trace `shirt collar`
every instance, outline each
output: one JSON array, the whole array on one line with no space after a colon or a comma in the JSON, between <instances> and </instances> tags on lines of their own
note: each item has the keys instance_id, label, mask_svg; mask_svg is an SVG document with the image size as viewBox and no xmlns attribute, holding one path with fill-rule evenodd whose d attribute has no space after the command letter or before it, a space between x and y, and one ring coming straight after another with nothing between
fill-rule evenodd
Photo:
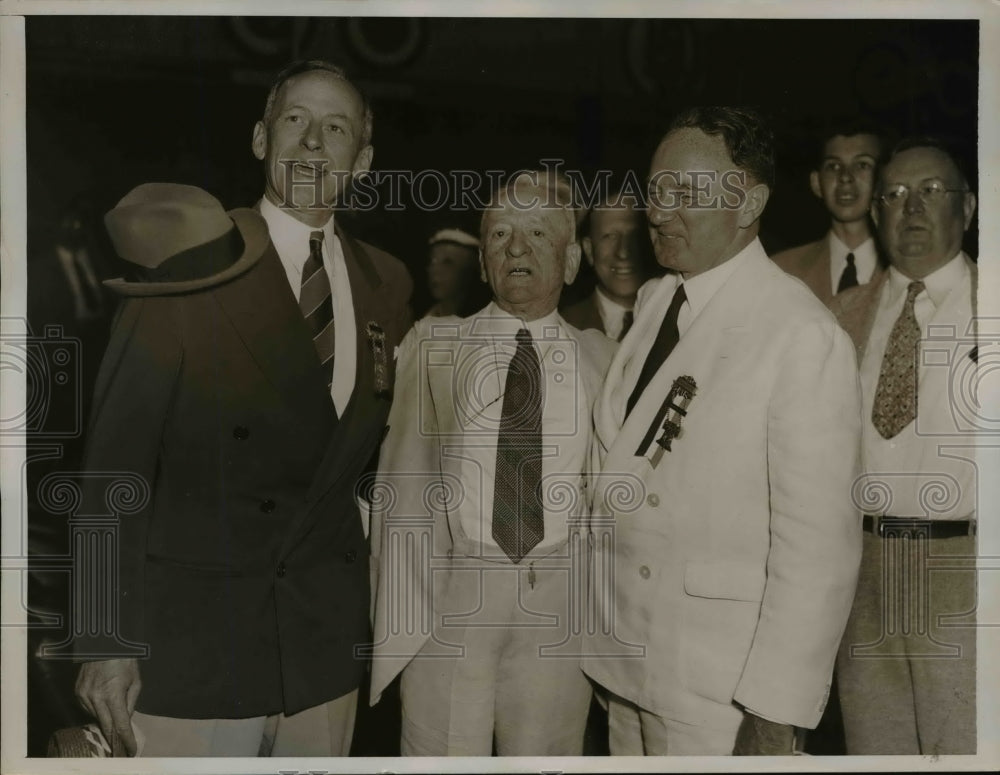
<instances>
[{"instance_id":1,"label":"shirt collar","mask_svg":"<svg viewBox=\"0 0 1000 775\"><path fill-rule=\"evenodd\" d=\"M690 307L692 320L697 316L715 294L727 281L742 263L746 261L748 256L756 252L764 253L759 239L755 239L734 256L723 263L693 277L683 281L687 301Z\"/></svg>"},{"instance_id":2,"label":"shirt collar","mask_svg":"<svg viewBox=\"0 0 1000 775\"><path fill-rule=\"evenodd\" d=\"M936 309L942 305L949 294L962 280L967 269L965 252L959 252L955 257L922 279L927 294ZM891 298L894 299L905 294L909 285L913 280L900 272L893 266L889 267L889 282Z\"/></svg>"},{"instance_id":3,"label":"shirt collar","mask_svg":"<svg viewBox=\"0 0 1000 775\"><path fill-rule=\"evenodd\" d=\"M860 245L853 249L847 247L832 230L829 233L829 245L831 261L839 260L846 261L846 257L848 253L854 253L856 264L869 260L873 262L877 261L877 253L874 238L870 236Z\"/></svg>"},{"instance_id":4,"label":"shirt collar","mask_svg":"<svg viewBox=\"0 0 1000 775\"><path fill-rule=\"evenodd\" d=\"M544 340L553 338L553 328L561 330L561 320L556 309L538 319L528 322L501 309L495 302L491 301L484 311L485 315L492 321L492 329L495 333L513 338L517 331L523 328L527 328L536 344Z\"/></svg>"},{"instance_id":5,"label":"shirt collar","mask_svg":"<svg viewBox=\"0 0 1000 775\"><path fill-rule=\"evenodd\" d=\"M332 215L323 227L318 229L300 221L268 200L266 196L261 199L260 211L268 226L270 236L279 255L300 270L309 255L309 239L313 231L322 230L324 234L324 241L329 247L334 231L334 219Z\"/></svg>"},{"instance_id":6,"label":"shirt collar","mask_svg":"<svg viewBox=\"0 0 1000 775\"><path fill-rule=\"evenodd\" d=\"M606 295L598 284L595 288L599 306L600 305L601 309L607 312L621 315L625 312L629 311L633 308L623 305Z\"/></svg>"}]
</instances>

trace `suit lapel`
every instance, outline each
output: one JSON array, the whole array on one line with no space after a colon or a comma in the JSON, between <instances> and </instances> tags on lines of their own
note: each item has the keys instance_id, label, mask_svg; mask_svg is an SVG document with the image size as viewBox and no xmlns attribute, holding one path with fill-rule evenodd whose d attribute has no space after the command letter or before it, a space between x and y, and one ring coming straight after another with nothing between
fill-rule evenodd
<instances>
[{"instance_id":1,"label":"suit lapel","mask_svg":"<svg viewBox=\"0 0 1000 775\"><path fill-rule=\"evenodd\" d=\"M350 281L356 328L356 370L354 391L332 435L325 455L312 486L311 496L318 497L335 484L342 472L349 467L345 463L355 457L359 448L365 445L373 433L381 432L382 423L376 421L380 403L387 401L387 396L375 396L375 357L368 330L369 323L375 323L388 335L388 323L378 311L374 300L382 282L370 259L360 245L338 229L337 234L340 239ZM393 356L390 348L385 352L386 378L391 389L392 375L388 368Z\"/></svg>"},{"instance_id":2,"label":"suit lapel","mask_svg":"<svg viewBox=\"0 0 1000 775\"><path fill-rule=\"evenodd\" d=\"M831 268L830 261L829 238L825 237L813 245L808 261L808 270L803 279L814 293L824 304L828 304L833 295L830 276Z\"/></svg>"},{"instance_id":3,"label":"suit lapel","mask_svg":"<svg viewBox=\"0 0 1000 775\"><path fill-rule=\"evenodd\" d=\"M698 387L694 401L703 404L715 385L726 379L725 371L742 348L745 336L749 334L752 317L751 311L765 289L768 271L780 271L764 255L749 255L744 262L715 294L681 338L673 351L653 378L608 449L608 456L616 466L625 461L632 465L647 465L645 459L635 456L636 450L647 433L675 379L683 375L693 377Z\"/></svg>"},{"instance_id":4,"label":"suit lapel","mask_svg":"<svg viewBox=\"0 0 1000 775\"><path fill-rule=\"evenodd\" d=\"M588 309L588 322L586 327L591 327L599 330L604 331L604 324L600 312L598 296L598 292L596 288L589 298Z\"/></svg>"},{"instance_id":5,"label":"suit lapel","mask_svg":"<svg viewBox=\"0 0 1000 775\"><path fill-rule=\"evenodd\" d=\"M261 259L258 265L239 278L214 290L213 294L261 371L286 403L291 413L304 422L332 422L334 418L333 406L323 380L315 348L276 252L270 247Z\"/></svg>"}]
</instances>

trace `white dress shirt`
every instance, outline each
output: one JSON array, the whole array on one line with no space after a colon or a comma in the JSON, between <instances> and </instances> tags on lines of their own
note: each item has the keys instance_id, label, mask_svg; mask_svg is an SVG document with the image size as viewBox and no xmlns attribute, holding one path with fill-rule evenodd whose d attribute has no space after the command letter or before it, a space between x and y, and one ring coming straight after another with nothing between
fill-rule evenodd
<instances>
[{"instance_id":1,"label":"white dress shirt","mask_svg":"<svg viewBox=\"0 0 1000 775\"><path fill-rule=\"evenodd\" d=\"M333 379L331 393L338 415L343 415L355 387L357 363L356 325L349 277L340 241L334 230L334 220L332 216L324 226L323 261L331 286L335 333L335 349ZM296 301L300 295L302 269L309 256L309 241L311 233L318 230L299 221L273 204L266 197L261 200L260 211L267 223L271 239L280 259Z\"/></svg>"},{"instance_id":2,"label":"white dress shirt","mask_svg":"<svg viewBox=\"0 0 1000 775\"><path fill-rule=\"evenodd\" d=\"M896 516L942 519L965 519L975 511L976 486L973 467L960 465L963 454L957 446L950 461L946 446L961 444L961 435L955 425L949 391L955 386L938 389L933 380L950 379L949 373L965 363L947 364L942 357L950 352L960 359L967 357L971 344L955 349L959 339L966 335L969 320L968 313L960 321L955 314L961 303L960 294L970 294L970 272L963 252L923 279L925 289L915 298L914 311L924 345L918 364L917 419L891 439L884 439L872 423L872 410L884 355L892 329L902 310L911 280L891 266L880 294L876 314L860 366L863 417L862 452L864 470L870 477L882 483L891 496L886 509L873 508L868 511ZM928 514L929 483L933 478L946 482L945 490L954 494L941 502L948 507ZM928 329L954 327L954 336L927 350Z\"/></svg>"},{"instance_id":3,"label":"white dress shirt","mask_svg":"<svg viewBox=\"0 0 1000 775\"><path fill-rule=\"evenodd\" d=\"M844 270L847 266L847 256L849 252L854 254L858 285L869 283L877 265L878 258L874 239L870 237L856 248L850 249L838 238L834 232L829 231L829 242L831 290L836 294Z\"/></svg>"},{"instance_id":4,"label":"white dress shirt","mask_svg":"<svg viewBox=\"0 0 1000 775\"><path fill-rule=\"evenodd\" d=\"M539 356L542 378L542 495L544 536L533 553L543 554L564 544L568 536L566 487L577 489L582 483L590 448L591 426L589 407L576 365L579 354L575 339L569 336L557 312L527 323L505 312L491 302L481 314L490 334L483 338L482 351L465 355L483 366L476 369L482 379L496 380L500 396L481 409L471 426L475 431L463 435L457 442L461 449L449 449L444 454L460 456L461 479L466 490L457 510L462 529L473 545L492 555L502 553L492 536L492 527L497 443L507 371L516 349L516 332L523 327L529 329Z\"/></svg>"},{"instance_id":5,"label":"white dress shirt","mask_svg":"<svg viewBox=\"0 0 1000 775\"><path fill-rule=\"evenodd\" d=\"M598 309L604 328L605 333L608 337L617 341L620 337L624 326L625 314L631 311L631 307L626 307L611 299L597 285L595 292Z\"/></svg>"},{"instance_id":6,"label":"white dress shirt","mask_svg":"<svg viewBox=\"0 0 1000 775\"><path fill-rule=\"evenodd\" d=\"M763 248L758 239L754 240L732 258L715 267L682 281L680 274L673 277L677 290L683 284L686 297L678 313L678 334L682 338L693 322L715 294L733 274L741 263L753 252L763 253ZM654 332L646 342L639 345L631 359L625 364L623 386L628 386L628 396L634 388L656 337ZM667 297L659 310L655 325L651 330L655 332L659 330L674 295ZM668 276L661 282L670 282L672 278ZM648 299L642 306L648 305ZM637 331L634 324L632 331Z\"/></svg>"}]
</instances>

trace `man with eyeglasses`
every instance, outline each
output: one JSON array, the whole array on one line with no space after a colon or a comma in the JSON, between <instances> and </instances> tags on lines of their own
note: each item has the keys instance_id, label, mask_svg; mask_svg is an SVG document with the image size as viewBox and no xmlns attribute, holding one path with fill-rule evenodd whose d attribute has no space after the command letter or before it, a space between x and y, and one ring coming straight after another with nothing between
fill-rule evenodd
<instances>
[{"instance_id":1,"label":"man with eyeglasses","mask_svg":"<svg viewBox=\"0 0 1000 775\"><path fill-rule=\"evenodd\" d=\"M878 277L884 269L879 257L869 220L876 165L881 154L882 142L877 131L859 121L834 128L824 134L818 166L810 172L809 182L812 193L821 200L831 219L830 229L822 239L777 253L772 258L782 269L805 282L821 301L828 304L835 294Z\"/></svg>"},{"instance_id":2,"label":"man with eyeglasses","mask_svg":"<svg viewBox=\"0 0 1000 775\"><path fill-rule=\"evenodd\" d=\"M857 370L849 339L814 295L771 263L756 235L774 180L773 136L759 115L741 107L702 107L683 111L671 124L651 160L648 226L657 262L672 273L642 286L632 329L616 353L595 410L595 458L601 463L594 489L594 604L598 617L584 638L584 669L608 694L611 755L792 755L796 727L816 727L826 703L834 660L853 597L860 554L860 515L849 499L857 468L860 428Z\"/></svg>"},{"instance_id":3,"label":"man with eyeglasses","mask_svg":"<svg viewBox=\"0 0 1000 775\"><path fill-rule=\"evenodd\" d=\"M971 449L974 437L962 427L961 380L975 376L977 356L973 330L977 268L962 250L963 235L971 221L977 201L953 154L936 139L917 138L901 142L893 151L879 179L872 215L891 265L887 273L871 284L848 291L834 299L830 306L857 346L863 399L863 462L866 474L855 490L865 510L862 567L855 602L837 660L848 754L970 754L976 752L975 633L976 470Z\"/></svg>"}]
</instances>

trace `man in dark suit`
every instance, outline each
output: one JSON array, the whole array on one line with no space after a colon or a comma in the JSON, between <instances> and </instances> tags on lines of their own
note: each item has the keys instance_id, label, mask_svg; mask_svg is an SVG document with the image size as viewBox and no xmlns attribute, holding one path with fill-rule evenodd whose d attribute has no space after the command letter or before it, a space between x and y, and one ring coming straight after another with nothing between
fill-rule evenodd
<instances>
[{"instance_id":1,"label":"man in dark suit","mask_svg":"<svg viewBox=\"0 0 1000 775\"><path fill-rule=\"evenodd\" d=\"M563 318L578 329L596 328L617 341L621 340L631 326L635 301L638 290L649 276L649 243L645 233L643 213L633 200L622 198L617 202L604 202L590 212L581 243L584 254L596 277L596 286L592 294L560 311Z\"/></svg>"},{"instance_id":2,"label":"man in dark suit","mask_svg":"<svg viewBox=\"0 0 1000 775\"><path fill-rule=\"evenodd\" d=\"M365 535L354 495L356 480L379 446L390 403L394 349L409 326L410 279L399 261L334 229L333 207L342 201L350 175L367 170L372 157L370 107L337 67L317 61L294 64L279 75L253 134L252 150L265 164L266 188L258 211L230 212L237 229L223 232L219 204L199 190L156 183L138 188L107 216L107 224L119 255L137 266L141 282L111 282L125 298L98 380L88 443L81 514L107 514L99 472L124 472L141 477L149 489L149 501L118 522L117 626L112 633L87 633L74 644L84 660L76 691L109 738L119 736L131 754L137 751L136 728L145 742L141 755L345 755L349 750L363 665L355 656L355 646L368 640L369 576ZM122 658L124 644L148 644L148 659Z\"/></svg>"},{"instance_id":3,"label":"man in dark suit","mask_svg":"<svg viewBox=\"0 0 1000 775\"><path fill-rule=\"evenodd\" d=\"M818 165L810 174L810 187L814 195L821 200L831 219L830 231L819 240L775 254L772 258L782 269L805 282L820 300L827 304L839 291L876 279L884 270L870 226L869 216L876 165L881 153L881 138L875 130L858 123L830 130L823 138Z\"/></svg>"}]
</instances>

